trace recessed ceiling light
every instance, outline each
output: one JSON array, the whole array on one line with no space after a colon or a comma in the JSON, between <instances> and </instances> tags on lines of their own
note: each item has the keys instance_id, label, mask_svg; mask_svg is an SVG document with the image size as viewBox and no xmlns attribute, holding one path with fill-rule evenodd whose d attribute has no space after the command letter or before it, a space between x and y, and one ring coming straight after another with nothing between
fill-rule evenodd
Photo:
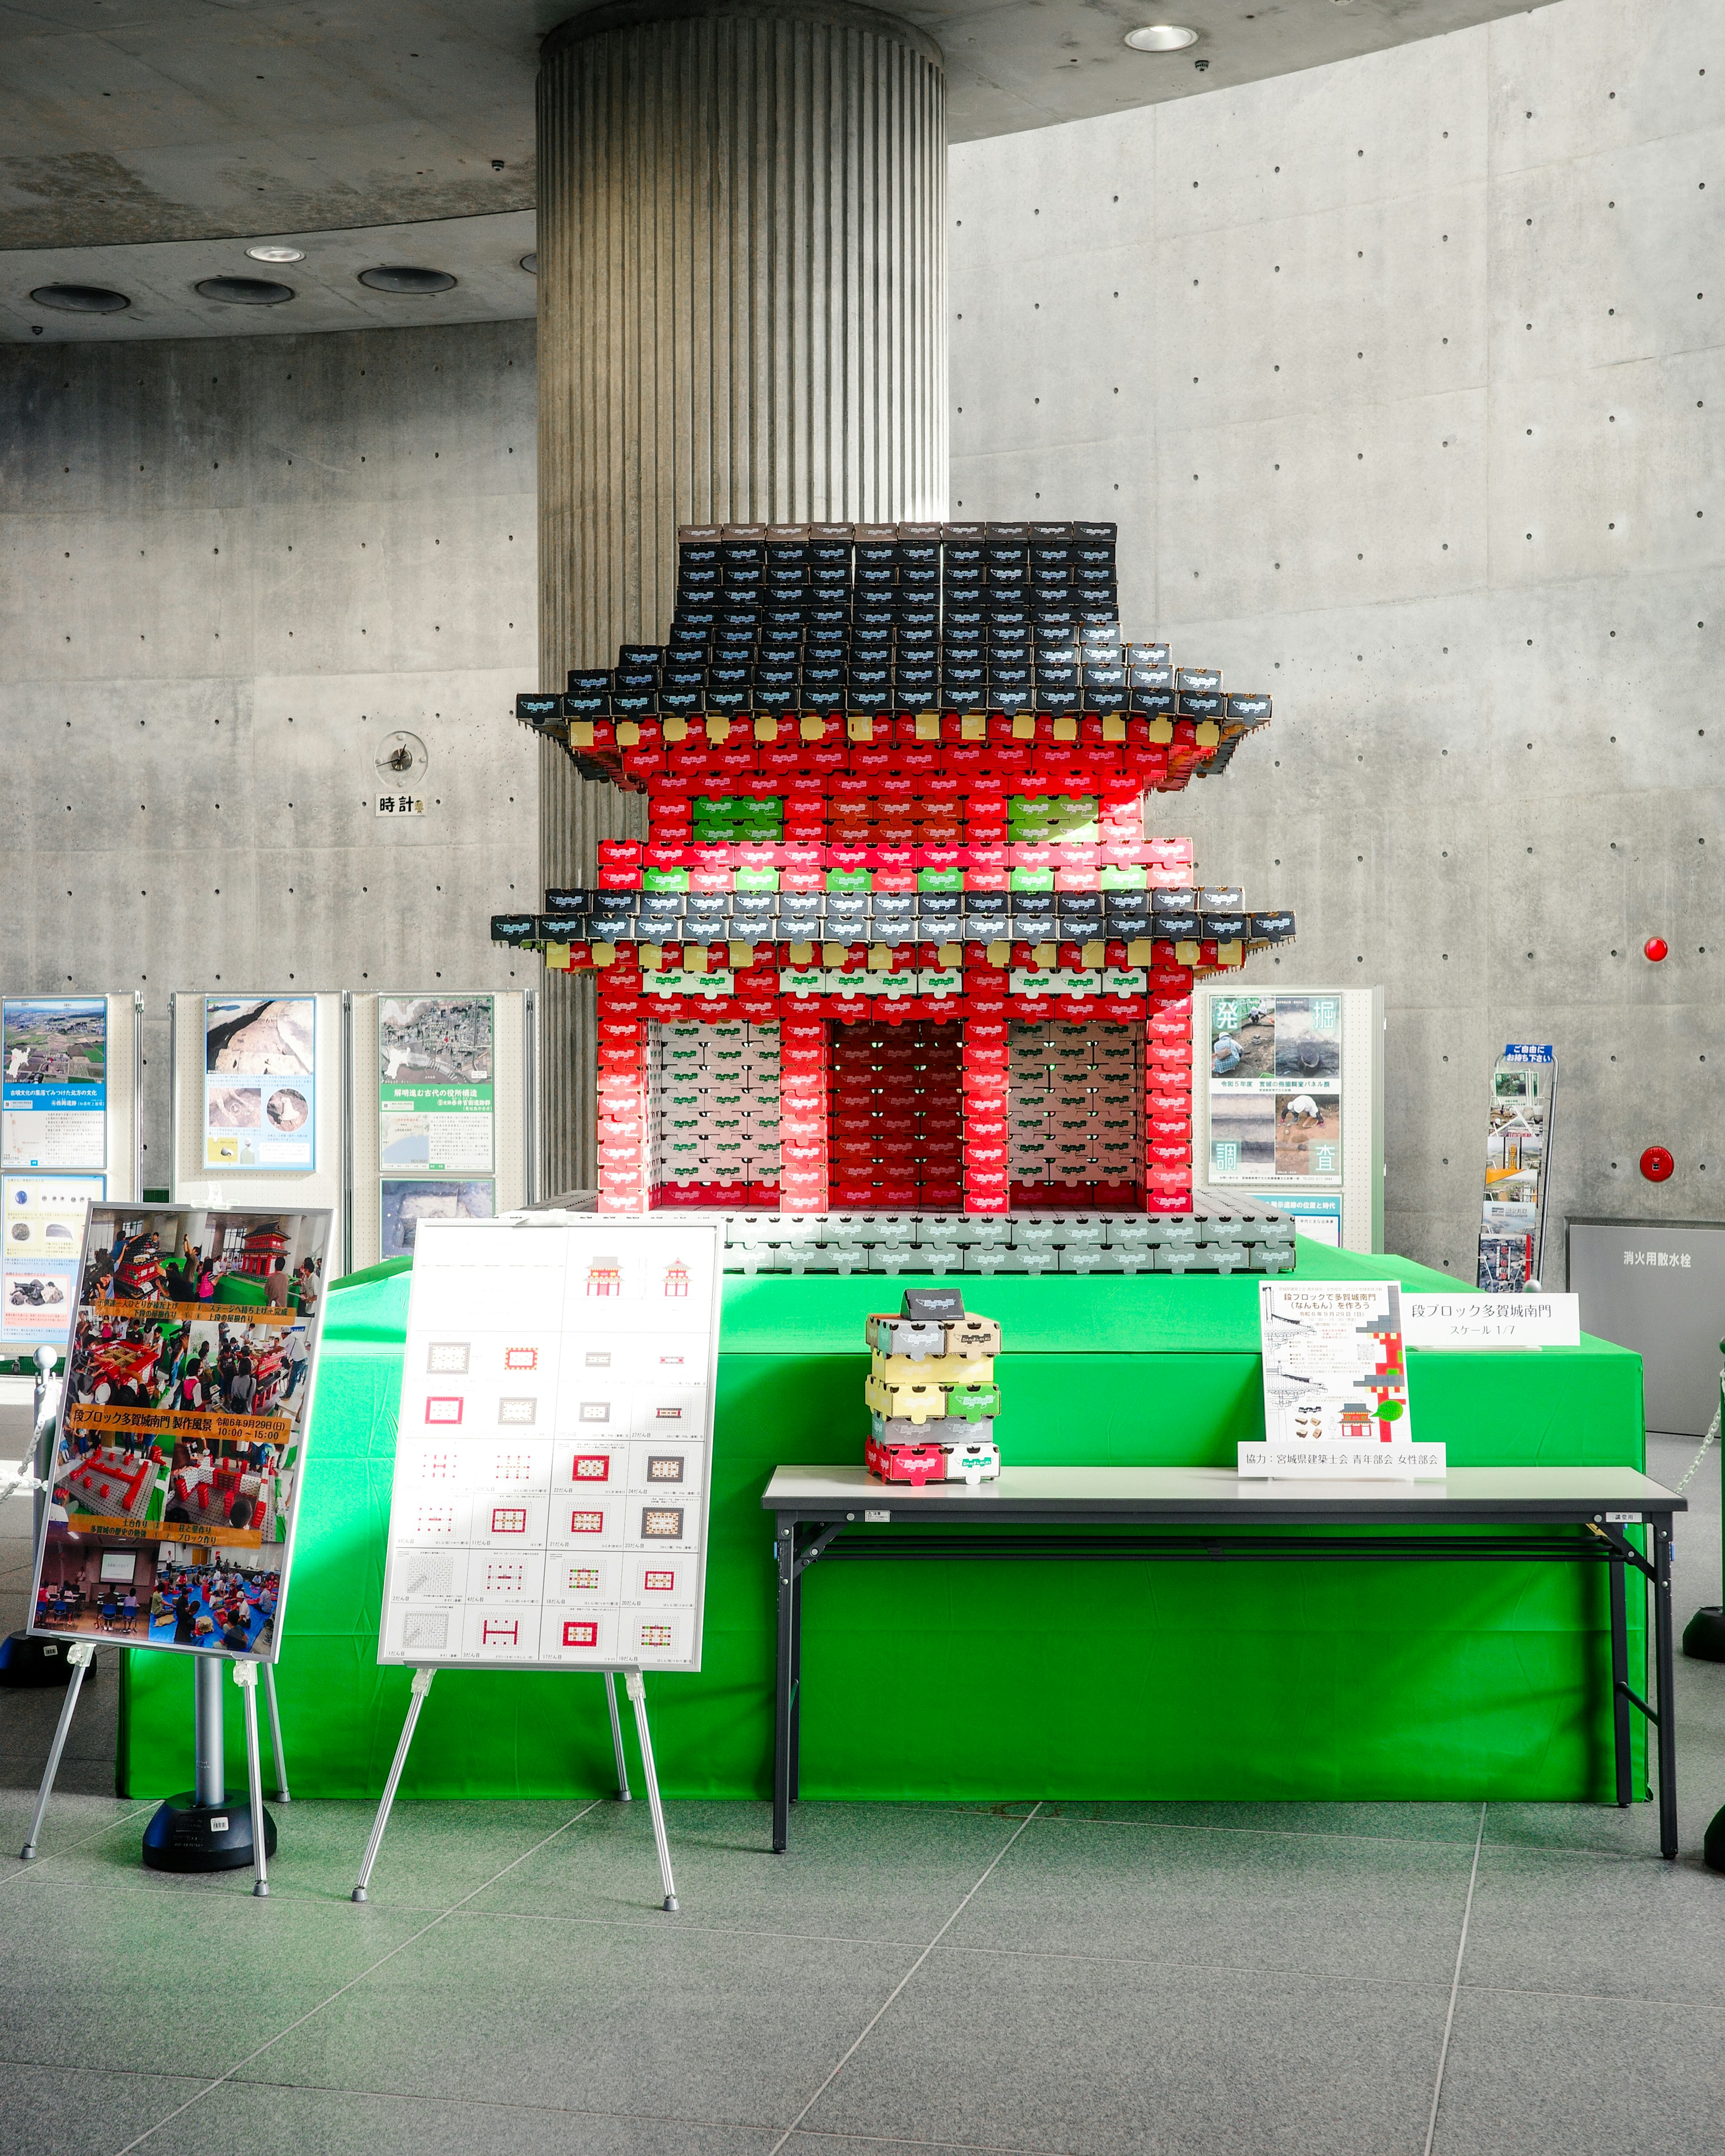
<instances>
[{"instance_id":1,"label":"recessed ceiling light","mask_svg":"<svg viewBox=\"0 0 1725 2156\"><path fill-rule=\"evenodd\" d=\"M380 265L358 273L358 281L372 290L398 294L426 295L446 290L454 286L458 280L451 274L413 265Z\"/></svg>"},{"instance_id":2,"label":"recessed ceiling light","mask_svg":"<svg viewBox=\"0 0 1725 2156\"><path fill-rule=\"evenodd\" d=\"M520 267L527 273L536 276L537 270L536 250L523 255L520 259Z\"/></svg>"},{"instance_id":3,"label":"recessed ceiling light","mask_svg":"<svg viewBox=\"0 0 1725 2156\"><path fill-rule=\"evenodd\" d=\"M290 264L305 259L304 251L290 246L278 244L261 244L249 247L244 250L249 258L259 262L277 264Z\"/></svg>"},{"instance_id":4,"label":"recessed ceiling light","mask_svg":"<svg viewBox=\"0 0 1725 2156\"><path fill-rule=\"evenodd\" d=\"M1125 34L1124 44L1134 50L1148 53L1164 53L1185 49L1198 41L1198 33L1192 28L1178 25L1155 24L1136 28Z\"/></svg>"},{"instance_id":5,"label":"recessed ceiling light","mask_svg":"<svg viewBox=\"0 0 1725 2156\"><path fill-rule=\"evenodd\" d=\"M131 304L126 296L110 289L79 284L50 284L33 290L28 296L44 307L62 311L95 313L112 313L126 310Z\"/></svg>"},{"instance_id":6,"label":"recessed ceiling light","mask_svg":"<svg viewBox=\"0 0 1725 2156\"><path fill-rule=\"evenodd\" d=\"M270 280L239 276L215 276L196 281L193 289L202 296L223 303L256 305L274 305L287 302L295 297L295 290L289 285Z\"/></svg>"}]
</instances>

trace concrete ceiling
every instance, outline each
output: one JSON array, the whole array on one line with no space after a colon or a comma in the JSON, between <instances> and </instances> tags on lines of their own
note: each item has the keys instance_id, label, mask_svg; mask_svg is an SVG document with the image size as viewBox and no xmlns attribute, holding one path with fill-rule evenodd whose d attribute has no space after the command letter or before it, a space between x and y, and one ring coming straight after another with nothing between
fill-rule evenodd
<instances>
[{"instance_id":1,"label":"concrete ceiling","mask_svg":"<svg viewBox=\"0 0 1725 2156\"><path fill-rule=\"evenodd\" d=\"M534 205L534 82L538 38L579 8L573 0L0 0L0 336L30 335L29 288L57 280L148 287L155 328L138 305L121 316L58 316L55 335L180 336L189 285L212 273L208 243L251 238L388 231L396 257L461 272L448 252L461 221L490 270L485 232ZM1111 112L1309 68L1522 11L1507 0L901 0L900 12L929 31L946 51L952 139L961 141ZM1199 44L1175 55L1139 55L1122 44L1127 28L1170 19L1199 30ZM314 326L297 306L221 310L222 332ZM119 249L148 249L130 283ZM159 251L169 242L196 244L178 262ZM228 248L218 269L246 273ZM427 228L411 249L403 228ZM423 300L412 319L435 319Z\"/></svg>"}]
</instances>

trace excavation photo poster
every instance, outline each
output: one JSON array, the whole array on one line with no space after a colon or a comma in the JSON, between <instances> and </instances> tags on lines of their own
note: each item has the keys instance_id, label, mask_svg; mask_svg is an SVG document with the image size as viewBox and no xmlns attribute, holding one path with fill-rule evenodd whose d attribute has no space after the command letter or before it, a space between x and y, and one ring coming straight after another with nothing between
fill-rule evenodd
<instances>
[{"instance_id":1,"label":"excavation photo poster","mask_svg":"<svg viewBox=\"0 0 1725 2156\"><path fill-rule=\"evenodd\" d=\"M385 1173L488 1173L494 1166L494 1009L491 997L385 996L379 998L379 1163Z\"/></svg>"},{"instance_id":2,"label":"excavation photo poster","mask_svg":"<svg viewBox=\"0 0 1725 2156\"><path fill-rule=\"evenodd\" d=\"M80 1254L47 1508L33 1578L29 1630L40 1636L91 1636L122 1645L275 1660L315 1378L331 1217L327 1210L204 1209L101 1202L90 1205Z\"/></svg>"},{"instance_id":3,"label":"excavation photo poster","mask_svg":"<svg viewBox=\"0 0 1725 2156\"><path fill-rule=\"evenodd\" d=\"M496 1667L700 1669L721 1274L720 1226L660 1217L421 1221L415 1241L392 1495L379 1658L383 1662Z\"/></svg>"},{"instance_id":4,"label":"excavation photo poster","mask_svg":"<svg viewBox=\"0 0 1725 2156\"><path fill-rule=\"evenodd\" d=\"M1342 998L1338 994L1285 996L1250 993L1209 998L1209 1181L1213 1184L1250 1183L1276 1190L1328 1185L1339 1190L1342 1175Z\"/></svg>"},{"instance_id":5,"label":"excavation photo poster","mask_svg":"<svg viewBox=\"0 0 1725 2156\"><path fill-rule=\"evenodd\" d=\"M314 997L207 998L205 1004L205 1165L208 1169L233 1168L251 1172L309 1172L316 1167L316 1024Z\"/></svg>"},{"instance_id":6,"label":"excavation photo poster","mask_svg":"<svg viewBox=\"0 0 1725 2156\"><path fill-rule=\"evenodd\" d=\"M106 1167L106 1003L101 997L5 999L0 1005L0 1168L28 1170L100 1171Z\"/></svg>"}]
</instances>

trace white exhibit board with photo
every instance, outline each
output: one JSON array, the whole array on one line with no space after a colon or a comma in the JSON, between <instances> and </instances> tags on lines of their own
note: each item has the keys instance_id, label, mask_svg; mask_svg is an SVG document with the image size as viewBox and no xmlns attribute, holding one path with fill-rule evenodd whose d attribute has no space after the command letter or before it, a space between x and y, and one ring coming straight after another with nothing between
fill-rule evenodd
<instances>
[{"instance_id":1,"label":"white exhibit board with photo","mask_svg":"<svg viewBox=\"0 0 1725 2156\"><path fill-rule=\"evenodd\" d=\"M1363 1254L1383 1250L1384 1011L1382 988L1309 988L1276 982L1255 987L1202 988L1194 995L1194 1157L1204 1183L1293 1214L1299 1233Z\"/></svg>"},{"instance_id":2,"label":"white exhibit board with photo","mask_svg":"<svg viewBox=\"0 0 1725 2156\"><path fill-rule=\"evenodd\" d=\"M88 1206L106 1196L136 1197L139 1188L141 997L131 992L113 995L8 997L0 999L0 1358L13 1358L40 1344L59 1345L68 1336Z\"/></svg>"},{"instance_id":3,"label":"white exhibit board with photo","mask_svg":"<svg viewBox=\"0 0 1725 2156\"><path fill-rule=\"evenodd\" d=\"M419 1224L432 1219L490 1219L528 1203L530 1120L529 998L521 991L462 993L357 993L349 998L352 1268L413 1254Z\"/></svg>"},{"instance_id":4,"label":"white exhibit board with photo","mask_svg":"<svg viewBox=\"0 0 1725 2156\"><path fill-rule=\"evenodd\" d=\"M721 1227L664 1214L630 1218L542 1213L493 1221L428 1218L416 1232L388 1536L379 1661L433 1666L700 1669L721 1276Z\"/></svg>"},{"instance_id":5,"label":"white exhibit board with photo","mask_svg":"<svg viewBox=\"0 0 1725 2156\"><path fill-rule=\"evenodd\" d=\"M335 1217L331 1273L345 1270L343 1236L342 996L300 990L290 985L280 992L177 993L170 998L172 1061L173 1172L172 1194L175 1204L218 1208L250 1204L329 1208Z\"/></svg>"}]
</instances>

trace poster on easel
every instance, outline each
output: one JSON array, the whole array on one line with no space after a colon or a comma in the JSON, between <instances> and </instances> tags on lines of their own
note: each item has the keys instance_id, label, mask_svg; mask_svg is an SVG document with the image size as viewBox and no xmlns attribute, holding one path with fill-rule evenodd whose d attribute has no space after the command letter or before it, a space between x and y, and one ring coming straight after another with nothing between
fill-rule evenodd
<instances>
[{"instance_id":1,"label":"poster on easel","mask_svg":"<svg viewBox=\"0 0 1725 2156\"><path fill-rule=\"evenodd\" d=\"M1489 1293L1517 1293L1538 1286L1541 1274L1549 1142L1556 1083L1555 1050L1550 1045L1508 1044L1493 1070L1476 1285Z\"/></svg>"},{"instance_id":2,"label":"poster on easel","mask_svg":"<svg viewBox=\"0 0 1725 2156\"><path fill-rule=\"evenodd\" d=\"M1238 1471L1242 1478L1442 1479L1445 1473L1446 1446L1415 1443L1409 1407L1399 1285L1392 1281L1296 1283L1264 1280L1260 1286L1265 1439L1238 1445Z\"/></svg>"},{"instance_id":3,"label":"poster on easel","mask_svg":"<svg viewBox=\"0 0 1725 2156\"><path fill-rule=\"evenodd\" d=\"M437 1666L700 1669L721 1260L718 1224L675 1217L522 1216L502 1221L423 1219L415 1236L378 1659Z\"/></svg>"},{"instance_id":4,"label":"poster on easel","mask_svg":"<svg viewBox=\"0 0 1725 2156\"><path fill-rule=\"evenodd\" d=\"M276 1658L313 1391L331 1222L327 1210L210 1209L104 1202L90 1205L83 1236L43 1533L38 1548L28 1630L33 1634L274 1662Z\"/></svg>"},{"instance_id":5,"label":"poster on easel","mask_svg":"<svg viewBox=\"0 0 1725 2156\"><path fill-rule=\"evenodd\" d=\"M0 1167L8 1171L100 1171L107 1168L108 1011L105 996L6 998L0 1005Z\"/></svg>"}]
</instances>

